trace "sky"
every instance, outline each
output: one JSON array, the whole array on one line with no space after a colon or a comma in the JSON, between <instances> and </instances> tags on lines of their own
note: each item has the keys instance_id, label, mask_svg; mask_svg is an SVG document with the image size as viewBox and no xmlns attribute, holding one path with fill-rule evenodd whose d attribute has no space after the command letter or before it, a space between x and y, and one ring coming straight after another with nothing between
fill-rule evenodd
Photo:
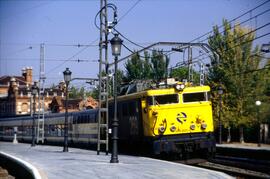
<instances>
[{"instance_id":1,"label":"sky","mask_svg":"<svg viewBox=\"0 0 270 179\"><path fill-rule=\"evenodd\" d=\"M98 48L99 31L94 24L95 17L100 8L100 1L98 0L29 0L0 0L0 76L9 75L19 76L23 67L32 67L34 71L34 78L36 81L39 77L40 44L45 43L45 66L46 86L50 86L57 83L63 79L63 72L67 66L72 72L72 77L96 78L98 73L98 63L99 53ZM122 34L132 41L144 46L160 41L189 42L194 39L207 32L211 31L214 25L221 25L223 19L231 20L266 1L267 0L173 0L116 0L112 1L108 0L108 3L114 3L117 7L118 19L120 19L116 27ZM242 25L254 29L270 22L270 12L268 12ZM270 1L261 7L232 22L239 23L264 11L270 8ZM256 44L270 43L270 34L257 40ZM179 55L175 54L171 56L170 66L174 66L180 60ZM270 32L270 26L266 26L255 33L258 36ZM126 46L132 50L139 50L140 48L123 39ZM123 48L120 58L129 55L129 51ZM79 86L85 85L85 83L80 81L74 81L72 85ZM112 21L112 11L109 10L109 21ZM113 62L113 57L109 54L109 61ZM123 70L125 61L120 66ZM110 33L109 40L114 36ZM78 63L78 59L85 61ZM92 46L82 46L90 44Z\"/></svg>"}]
</instances>

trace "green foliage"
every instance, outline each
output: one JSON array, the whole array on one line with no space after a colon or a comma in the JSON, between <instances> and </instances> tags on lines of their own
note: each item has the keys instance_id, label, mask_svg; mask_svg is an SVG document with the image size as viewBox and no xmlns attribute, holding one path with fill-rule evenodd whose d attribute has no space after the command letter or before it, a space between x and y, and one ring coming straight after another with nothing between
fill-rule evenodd
<instances>
[{"instance_id":1,"label":"green foliage","mask_svg":"<svg viewBox=\"0 0 270 179\"><path fill-rule=\"evenodd\" d=\"M96 88L95 88L90 92L89 96L90 96L95 99L98 100L99 98L99 91L97 86Z\"/></svg>"},{"instance_id":2,"label":"green foliage","mask_svg":"<svg viewBox=\"0 0 270 179\"><path fill-rule=\"evenodd\" d=\"M88 95L95 99L98 100L99 98L99 92L97 87L95 88L87 94L90 94Z\"/></svg>"},{"instance_id":3,"label":"green foliage","mask_svg":"<svg viewBox=\"0 0 270 179\"><path fill-rule=\"evenodd\" d=\"M151 69L150 56L148 52L146 50L144 53L143 69L143 74L142 72L143 76L143 79L150 79L151 77Z\"/></svg>"},{"instance_id":4,"label":"green foliage","mask_svg":"<svg viewBox=\"0 0 270 179\"><path fill-rule=\"evenodd\" d=\"M86 91L84 87L78 88L77 88L74 86L72 86L69 91L69 98L74 99L83 99L83 98L88 96L89 94L90 93Z\"/></svg>"},{"instance_id":5,"label":"green foliage","mask_svg":"<svg viewBox=\"0 0 270 179\"><path fill-rule=\"evenodd\" d=\"M183 81L184 79L188 79L189 71L188 67L178 67L180 68L173 69L171 72L170 76L178 80L179 81ZM200 80L200 75L199 73L194 71L193 74L194 81L192 82L195 84L199 84Z\"/></svg>"},{"instance_id":6,"label":"green foliage","mask_svg":"<svg viewBox=\"0 0 270 179\"><path fill-rule=\"evenodd\" d=\"M117 77L118 89L117 89L119 92L119 88L120 84L122 84L125 80L126 82L126 79L122 70L117 70ZM109 95L108 97L112 97L113 95L113 88L114 80L113 82L114 78L113 77L109 77L109 82L108 80L109 86L109 87L108 91ZM99 99L99 86L96 87L91 91L90 96L94 98L95 99ZM105 77L106 76L106 72L104 71L102 71L102 77ZM110 70L109 69L108 74L110 74L113 72Z\"/></svg>"},{"instance_id":7,"label":"green foliage","mask_svg":"<svg viewBox=\"0 0 270 179\"><path fill-rule=\"evenodd\" d=\"M142 79L143 77L143 62L140 58L139 53L135 52L137 53L134 53L134 55L132 55L131 59L127 61L127 63L125 65L127 76L128 81L130 81L134 79Z\"/></svg>"},{"instance_id":8,"label":"green foliage","mask_svg":"<svg viewBox=\"0 0 270 179\"><path fill-rule=\"evenodd\" d=\"M153 82L158 82L163 79L167 78L167 71L169 62L169 58L165 55L164 55L162 51L153 50L151 57L145 50L144 55L144 57L141 57L138 52L134 52L134 55L129 59L125 65L126 71L126 78L128 82L132 81L133 80L144 80L151 79L155 81Z\"/></svg>"},{"instance_id":9,"label":"green foliage","mask_svg":"<svg viewBox=\"0 0 270 179\"><path fill-rule=\"evenodd\" d=\"M165 56L162 51L158 51L154 50L152 53L151 60L151 76L154 81L157 82L161 81L162 79L166 79L167 77L167 71L169 63L169 59L168 56Z\"/></svg>"},{"instance_id":10,"label":"green foliage","mask_svg":"<svg viewBox=\"0 0 270 179\"><path fill-rule=\"evenodd\" d=\"M268 102L265 94L266 88L266 83L264 79L266 72L263 70L258 70L261 64L262 58L255 54L259 54L259 47L253 48L253 40L255 36L253 33L246 34L252 30L236 25L233 28L228 21L223 20L224 29L219 30L217 26L213 27L214 34L209 39L209 44L219 56L211 59L213 66L209 69L208 82L212 87L213 89L217 89L217 86L222 85L225 91L223 95L222 121L225 126L233 126L237 127L242 126L250 126L258 123L255 106L255 101L260 100L265 102L265 105L269 104L269 96L268 98ZM218 98L217 91L213 91L213 105L215 110L214 114L217 120Z\"/></svg>"},{"instance_id":11,"label":"green foliage","mask_svg":"<svg viewBox=\"0 0 270 179\"><path fill-rule=\"evenodd\" d=\"M129 59L125 65L126 71L126 75L127 81L137 80L142 79L149 79L151 74L151 66L149 62L149 56L145 51L145 58L141 59L141 58L138 52L134 52L134 54L131 58L130 61Z\"/></svg>"}]
</instances>

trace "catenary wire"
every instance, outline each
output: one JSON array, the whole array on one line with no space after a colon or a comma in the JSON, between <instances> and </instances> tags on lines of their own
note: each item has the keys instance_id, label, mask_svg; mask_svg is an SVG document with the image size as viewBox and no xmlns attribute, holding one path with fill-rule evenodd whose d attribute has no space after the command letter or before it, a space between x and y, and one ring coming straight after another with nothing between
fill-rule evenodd
<instances>
[{"instance_id":1,"label":"catenary wire","mask_svg":"<svg viewBox=\"0 0 270 179\"><path fill-rule=\"evenodd\" d=\"M270 25L270 22L267 23L255 29L236 38L232 39L233 40L228 42L231 43L233 41L239 40L240 39L247 35L248 35L261 29ZM227 51L232 49L234 48L242 45L253 41L254 40L256 40L265 36L269 35L269 33L266 33L266 34L256 37L255 38L250 40L243 43L241 43L230 48L225 50L224 52L228 52ZM199 58L200 57L204 56L207 53L202 53L204 54L201 54L193 58L194 60Z\"/></svg>"},{"instance_id":2,"label":"catenary wire","mask_svg":"<svg viewBox=\"0 0 270 179\"><path fill-rule=\"evenodd\" d=\"M122 19L123 21L123 17L124 18L137 6L141 1L142 0L138 0L124 13L118 20L118 24Z\"/></svg>"},{"instance_id":3,"label":"catenary wire","mask_svg":"<svg viewBox=\"0 0 270 179\"><path fill-rule=\"evenodd\" d=\"M264 2L253 8L238 16L227 22L229 23L229 24L244 16L253 11L266 4L270 2L270 0L268 0ZM200 39L205 36L212 33L214 31L212 30L208 32L190 41L190 43ZM257 15L257 17L262 15L263 14L267 13L270 10L267 10L263 12L256 15L255 18ZM217 26L217 29L219 29L225 26L223 24L219 26ZM243 23L247 22L253 19L254 18L249 18L249 19L244 21ZM172 53L176 53L173 51L168 53L170 54L168 55L174 54ZM204 55L207 53L202 54Z\"/></svg>"}]
</instances>

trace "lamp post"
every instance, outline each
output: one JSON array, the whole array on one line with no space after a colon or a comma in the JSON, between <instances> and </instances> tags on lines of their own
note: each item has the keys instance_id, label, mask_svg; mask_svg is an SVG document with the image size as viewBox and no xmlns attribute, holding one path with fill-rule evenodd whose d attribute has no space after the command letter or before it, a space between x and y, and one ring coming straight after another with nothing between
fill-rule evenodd
<instances>
[{"instance_id":1,"label":"lamp post","mask_svg":"<svg viewBox=\"0 0 270 179\"><path fill-rule=\"evenodd\" d=\"M66 92L65 109L65 120L64 137L64 145L63 152L68 152L68 87L69 83L71 80L71 76L72 72L68 69L70 68L65 68L67 69L63 72L65 84L66 84Z\"/></svg>"},{"instance_id":2,"label":"lamp post","mask_svg":"<svg viewBox=\"0 0 270 179\"><path fill-rule=\"evenodd\" d=\"M222 129L221 118L222 104L222 99L223 89L220 85L218 88L219 100L219 117L218 121L219 131L219 138L218 143L221 144L222 144Z\"/></svg>"},{"instance_id":3,"label":"lamp post","mask_svg":"<svg viewBox=\"0 0 270 179\"><path fill-rule=\"evenodd\" d=\"M32 126L32 142L31 147L34 147L35 145L35 121L36 105L36 96L38 93L38 88L36 80L31 88L31 90L33 98L33 111Z\"/></svg>"},{"instance_id":4,"label":"lamp post","mask_svg":"<svg viewBox=\"0 0 270 179\"><path fill-rule=\"evenodd\" d=\"M114 61L115 66L114 79L114 118L112 122L112 153L110 163L118 163L118 143L117 145L118 137L118 128L117 109L117 70L118 56L120 56L121 52L121 46L123 41L119 38L117 34L110 40L112 50L112 54L115 58Z\"/></svg>"},{"instance_id":5,"label":"lamp post","mask_svg":"<svg viewBox=\"0 0 270 179\"><path fill-rule=\"evenodd\" d=\"M259 113L259 108L261 104L261 101L256 101L255 103L257 107L257 118L259 126L258 135L258 147L261 147L261 131L260 120L259 116L260 118Z\"/></svg>"}]
</instances>

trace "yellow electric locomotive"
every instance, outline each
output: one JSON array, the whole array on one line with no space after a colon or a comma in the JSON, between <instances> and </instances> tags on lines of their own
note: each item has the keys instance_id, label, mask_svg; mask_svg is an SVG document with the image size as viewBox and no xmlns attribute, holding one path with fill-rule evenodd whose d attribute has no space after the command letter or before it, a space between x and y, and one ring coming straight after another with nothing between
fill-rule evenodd
<instances>
[{"instance_id":1,"label":"yellow electric locomotive","mask_svg":"<svg viewBox=\"0 0 270 179\"><path fill-rule=\"evenodd\" d=\"M215 151L215 141L213 133L214 127L213 128L212 107L209 98L210 86L193 86L188 83L177 82L175 84L164 87L152 89L136 90L127 89L126 91L136 91L118 97L119 140L122 141L129 141L129 143L141 144L144 146L150 146L151 150L154 154L169 153L190 153L198 150L205 151L205 154L213 154ZM110 104L110 116L113 117L113 106ZM134 84L133 88L137 86Z\"/></svg>"}]
</instances>

